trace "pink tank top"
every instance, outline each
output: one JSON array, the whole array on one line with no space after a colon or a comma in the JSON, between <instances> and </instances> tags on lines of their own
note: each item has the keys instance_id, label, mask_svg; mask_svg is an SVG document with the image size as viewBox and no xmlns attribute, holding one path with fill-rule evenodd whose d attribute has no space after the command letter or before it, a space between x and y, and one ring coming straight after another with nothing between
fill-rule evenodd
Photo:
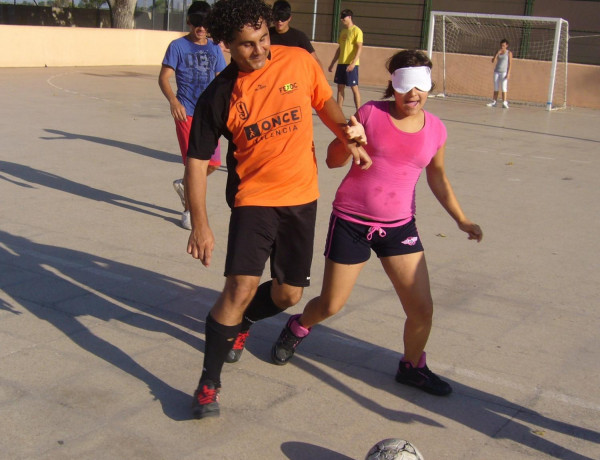
<instances>
[{"instance_id":1,"label":"pink tank top","mask_svg":"<svg viewBox=\"0 0 600 460\"><path fill-rule=\"evenodd\" d=\"M421 173L445 142L447 135L446 128L439 118L425 111L425 124L419 132L407 133L399 130L393 123L388 111L390 101L369 101L358 110L361 123L364 125L368 143L365 147L373 162L372 166L365 172L353 164L338 189L333 204L333 214L350 221L364 224L394 227L407 223L415 214L415 193L416 185Z\"/></svg>"}]
</instances>

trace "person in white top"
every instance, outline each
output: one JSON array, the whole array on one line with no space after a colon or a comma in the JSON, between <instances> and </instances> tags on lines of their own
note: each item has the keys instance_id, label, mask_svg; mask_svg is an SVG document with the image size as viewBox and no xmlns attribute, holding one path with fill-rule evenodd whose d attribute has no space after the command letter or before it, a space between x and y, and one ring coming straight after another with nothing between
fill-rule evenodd
<instances>
[{"instance_id":1,"label":"person in white top","mask_svg":"<svg viewBox=\"0 0 600 460\"><path fill-rule=\"evenodd\" d=\"M502 89L502 108L508 108L507 96L508 80L509 80L512 67L512 52L508 49L509 43L507 39L502 39L500 43L500 49L495 54L492 59L492 63L496 62L494 70L494 90L492 102L488 103L487 106L492 107L496 106L500 89Z\"/></svg>"}]
</instances>

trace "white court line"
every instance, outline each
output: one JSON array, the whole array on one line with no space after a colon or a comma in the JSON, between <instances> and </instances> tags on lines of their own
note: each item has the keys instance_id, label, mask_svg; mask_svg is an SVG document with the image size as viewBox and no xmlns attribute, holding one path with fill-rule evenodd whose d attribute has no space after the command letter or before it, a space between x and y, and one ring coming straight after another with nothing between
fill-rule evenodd
<instances>
[{"instance_id":1,"label":"white court line","mask_svg":"<svg viewBox=\"0 0 600 460\"><path fill-rule=\"evenodd\" d=\"M570 162L584 164L590 164L593 162L586 160L575 160L571 159Z\"/></svg>"},{"instance_id":2,"label":"white court line","mask_svg":"<svg viewBox=\"0 0 600 460\"><path fill-rule=\"evenodd\" d=\"M536 156L532 156L532 158L546 160L554 160L556 159L552 157Z\"/></svg>"},{"instance_id":3,"label":"white court line","mask_svg":"<svg viewBox=\"0 0 600 460\"><path fill-rule=\"evenodd\" d=\"M71 71L58 74L52 76L47 79L47 84L58 90L69 94L81 96L90 99L110 103L123 104L126 102L116 99L104 98L76 91L71 90L60 86L54 83L53 79L68 75L79 74L83 71ZM148 107L138 102L133 102L129 104L131 108L138 109L143 108L147 110ZM159 106L149 107L149 109L160 112L165 112L162 104Z\"/></svg>"},{"instance_id":4,"label":"white court line","mask_svg":"<svg viewBox=\"0 0 600 460\"><path fill-rule=\"evenodd\" d=\"M107 102L112 102L121 104L121 101L117 100L102 98L95 96L75 91L59 86L51 81L56 78L68 75L78 74L82 73L79 71L74 71L70 72L66 72L58 74L52 76L47 79L47 84L61 91L71 94L75 95L79 95L87 98Z\"/></svg>"},{"instance_id":5,"label":"white court line","mask_svg":"<svg viewBox=\"0 0 600 460\"><path fill-rule=\"evenodd\" d=\"M511 156L517 157L521 157L523 155L519 154L506 152L496 152L500 155Z\"/></svg>"}]
</instances>

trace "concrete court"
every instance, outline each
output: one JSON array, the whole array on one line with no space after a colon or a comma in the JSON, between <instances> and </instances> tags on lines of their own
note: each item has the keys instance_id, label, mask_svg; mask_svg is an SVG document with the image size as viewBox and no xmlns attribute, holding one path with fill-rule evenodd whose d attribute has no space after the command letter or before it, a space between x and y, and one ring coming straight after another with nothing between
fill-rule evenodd
<instances>
[{"instance_id":1,"label":"concrete court","mask_svg":"<svg viewBox=\"0 0 600 460\"><path fill-rule=\"evenodd\" d=\"M480 245L467 240L421 181L417 193L418 223L427 252L436 312L433 331L427 348L430 367L453 383L454 394L440 399L395 383L394 374L400 357L403 311L376 257L367 264L345 310L315 329L288 366L271 365L268 352L289 314L300 312L306 301L320 292L324 240L332 198L345 170L326 170L324 151L332 136L315 117L322 188L311 286L299 305L254 327L241 362L224 367L220 419L190 420L189 403L201 369L205 316L221 289L229 212L224 201L225 170L210 176L209 214L217 242L213 264L207 270L185 253L188 232L178 226L180 203L170 184L183 173L168 105L157 87L157 67L0 69L0 217L0 458L13 459L362 459L372 444L389 436L409 439L428 459L600 459L600 432L599 235L600 111L573 109L549 113L540 108L513 105L509 110L487 108L482 102L430 99L426 108L445 120L449 133L446 162L449 176L466 214L482 226L485 236ZM377 91L362 90L363 101L380 97ZM349 91L346 112L353 113Z\"/></svg>"}]
</instances>

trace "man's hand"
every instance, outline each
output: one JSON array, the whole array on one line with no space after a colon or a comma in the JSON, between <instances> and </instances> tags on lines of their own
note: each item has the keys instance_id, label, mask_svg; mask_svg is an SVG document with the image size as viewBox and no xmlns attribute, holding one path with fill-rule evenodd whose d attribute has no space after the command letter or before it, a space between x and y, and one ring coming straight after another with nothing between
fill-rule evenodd
<instances>
[{"instance_id":1,"label":"man's hand","mask_svg":"<svg viewBox=\"0 0 600 460\"><path fill-rule=\"evenodd\" d=\"M353 63L350 64L349 63L346 69L346 72L350 72L355 68L355 64Z\"/></svg>"},{"instance_id":2,"label":"man's hand","mask_svg":"<svg viewBox=\"0 0 600 460\"><path fill-rule=\"evenodd\" d=\"M367 139L363 125L359 123L354 115L350 117L349 124L344 128L347 138L356 142L360 145L363 146L367 144Z\"/></svg>"},{"instance_id":3,"label":"man's hand","mask_svg":"<svg viewBox=\"0 0 600 460\"><path fill-rule=\"evenodd\" d=\"M201 261L204 266L208 267L210 264L215 243L214 236L209 226L201 229L193 228L190 234L188 242L187 251L192 257Z\"/></svg>"}]
</instances>

